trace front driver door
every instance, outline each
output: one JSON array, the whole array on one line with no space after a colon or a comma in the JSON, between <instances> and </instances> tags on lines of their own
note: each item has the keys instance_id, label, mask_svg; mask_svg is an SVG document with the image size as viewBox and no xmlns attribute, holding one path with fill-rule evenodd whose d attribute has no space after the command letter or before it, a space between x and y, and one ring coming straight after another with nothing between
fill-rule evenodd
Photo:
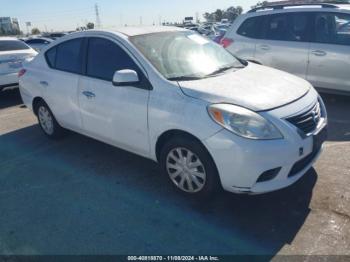
<instances>
[{"instance_id":1,"label":"front driver door","mask_svg":"<svg viewBox=\"0 0 350 262\"><path fill-rule=\"evenodd\" d=\"M139 67L126 50L121 47L116 41L105 38L99 38L93 37L88 39L86 63L86 75L80 79L79 88L79 99L84 129L88 135L132 152L147 156L149 152L148 125L148 115L147 113L150 90L133 85L127 86L114 86L112 82L114 73L119 70L128 69L135 70L139 75L140 79L145 80L144 75Z\"/></svg>"}]
</instances>

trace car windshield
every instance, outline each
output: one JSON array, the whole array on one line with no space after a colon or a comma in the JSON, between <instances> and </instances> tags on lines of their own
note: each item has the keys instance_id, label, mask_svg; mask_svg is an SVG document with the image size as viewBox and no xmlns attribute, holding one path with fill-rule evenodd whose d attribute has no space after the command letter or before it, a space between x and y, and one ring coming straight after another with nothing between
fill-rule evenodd
<instances>
[{"instance_id":1,"label":"car windshield","mask_svg":"<svg viewBox=\"0 0 350 262\"><path fill-rule=\"evenodd\" d=\"M18 40L0 40L0 52L7 51L24 50L29 49L29 47L24 43Z\"/></svg>"},{"instance_id":2,"label":"car windshield","mask_svg":"<svg viewBox=\"0 0 350 262\"><path fill-rule=\"evenodd\" d=\"M245 66L235 57L219 45L203 37L196 33L190 32L167 32L163 33L158 33L134 36L129 39L157 69L164 77L170 80L190 80L208 77L232 68L241 68Z\"/></svg>"}]
</instances>

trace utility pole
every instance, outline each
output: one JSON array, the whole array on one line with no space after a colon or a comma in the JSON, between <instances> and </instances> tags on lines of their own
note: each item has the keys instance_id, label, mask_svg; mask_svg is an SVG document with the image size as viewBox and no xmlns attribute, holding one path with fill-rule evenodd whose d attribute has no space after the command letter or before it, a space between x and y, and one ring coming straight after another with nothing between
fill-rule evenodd
<instances>
[{"instance_id":1,"label":"utility pole","mask_svg":"<svg viewBox=\"0 0 350 262\"><path fill-rule=\"evenodd\" d=\"M95 7L96 23L96 28L100 29L102 25L101 26L101 21L100 17L99 8L98 4L96 2Z\"/></svg>"}]
</instances>

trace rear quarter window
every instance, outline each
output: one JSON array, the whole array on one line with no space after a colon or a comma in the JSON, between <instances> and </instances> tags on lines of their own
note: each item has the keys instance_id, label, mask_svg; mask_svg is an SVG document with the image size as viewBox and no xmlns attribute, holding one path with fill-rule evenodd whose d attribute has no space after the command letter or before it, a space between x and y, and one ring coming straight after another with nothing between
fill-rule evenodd
<instances>
[{"instance_id":1,"label":"rear quarter window","mask_svg":"<svg viewBox=\"0 0 350 262\"><path fill-rule=\"evenodd\" d=\"M83 44L84 38L78 38L63 42L59 44L48 50L45 54L45 56L47 63L51 68L66 72L78 74L82 74L83 58Z\"/></svg>"}]
</instances>

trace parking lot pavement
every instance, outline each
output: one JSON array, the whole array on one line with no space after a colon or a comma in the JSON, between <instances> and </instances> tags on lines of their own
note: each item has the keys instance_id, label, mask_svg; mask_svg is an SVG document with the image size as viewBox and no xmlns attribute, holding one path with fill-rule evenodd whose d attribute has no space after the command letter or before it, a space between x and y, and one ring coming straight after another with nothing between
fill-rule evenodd
<instances>
[{"instance_id":1,"label":"parking lot pavement","mask_svg":"<svg viewBox=\"0 0 350 262\"><path fill-rule=\"evenodd\" d=\"M41 132L33 115L22 104L17 90L0 93L0 254L7 254L218 254L314 254L323 255L350 254L350 98L324 95L330 118L330 136L321 159L307 175L295 185L285 190L262 196L240 196L222 193L210 201L203 203L189 199L176 193L159 170L155 163L77 134L70 134L61 141L49 141Z\"/></svg>"}]
</instances>

